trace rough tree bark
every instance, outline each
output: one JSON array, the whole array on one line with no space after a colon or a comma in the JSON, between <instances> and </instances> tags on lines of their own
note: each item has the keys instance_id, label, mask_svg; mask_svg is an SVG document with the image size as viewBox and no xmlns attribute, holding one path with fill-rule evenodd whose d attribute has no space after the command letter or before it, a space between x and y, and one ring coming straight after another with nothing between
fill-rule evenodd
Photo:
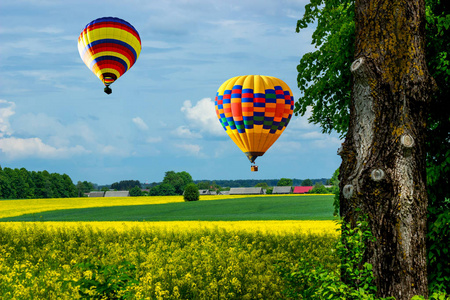
<instances>
[{"instance_id":1,"label":"rough tree bark","mask_svg":"<svg viewBox=\"0 0 450 300\"><path fill-rule=\"evenodd\" d=\"M355 7L356 40L355 59L351 67L353 83L349 130L340 152L342 159L340 170L341 205L340 212L345 221L355 224L360 214L367 215L375 241L368 244L364 260L372 264L379 297L394 296L397 300L408 299L415 295L427 295L426 248L425 242L427 198L424 147L427 110L434 82L428 72L425 61L425 0L356 0Z\"/></svg>"}]
</instances>

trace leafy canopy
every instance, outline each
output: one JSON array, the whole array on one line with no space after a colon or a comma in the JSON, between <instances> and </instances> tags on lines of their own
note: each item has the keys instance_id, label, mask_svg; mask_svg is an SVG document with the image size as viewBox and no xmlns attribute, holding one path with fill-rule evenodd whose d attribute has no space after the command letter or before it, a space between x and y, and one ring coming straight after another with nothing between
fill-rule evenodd
<instances>
[{"instance_id":1,"label":"leafy canopy","mask_svg":"<svg viewBox=\"0 0 450 300\"><path fill-rule=\"evenodd\" d=\"M284 178L280 178L280 179L277 184L277 186L291 186L293 185L293 181L292 179Z\"/></svg>"},{"instance_id":2,"label":"leafy canopy","mask_svg":"<svg viewBox=\"0 0 450 300\"><path fill-rule=\"evenodd\" d=\"M334 0L330 1L312 0L305 8L305 13L302 19L298 20L296 31L307 28L309 24L317 21L317 27L312 36L312 43L317 47L315 51L303 55L297 68L298 72L298 87L303 94L295 104L294 114L305 115L312 107L312 114L308 120L315 124L320 124L324 133L330 133L334 130L342 135L347 132L349 120L349 108L351 97L351 77L350 66L353 60L355 32L354 17L354 1L345 0L341 1Z\"/></svg>"},{"instance_id":3,"label":"leafy canopy","mask_svg":"<svg viewBox=\"0 0 450 300\"><path fill-rule=\"evenodd\" d=\"M184 197L184 201L188 202L193 201L198 201L199 199L199 190L196 184L192 183L186 185L183 197Z\"/></svg>"}]
</instances>

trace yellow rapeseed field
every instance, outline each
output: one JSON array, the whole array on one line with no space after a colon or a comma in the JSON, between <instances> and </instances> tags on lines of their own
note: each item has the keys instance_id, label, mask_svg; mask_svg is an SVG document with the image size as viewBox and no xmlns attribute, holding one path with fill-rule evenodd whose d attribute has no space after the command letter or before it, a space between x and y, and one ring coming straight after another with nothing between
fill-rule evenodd
<instances>
[{"instance_id":1,"label":"yellow rapeseed field","mask_svg":"<svg viewBox=\"0 0 450 300\"><path fill-rule=\"evenodd\" d=\"M161 299L283 299L286 283L278 271L279 266L285 269L294 268L301 257L322 263L333 269L338 269L338 261L331 250L338 237L337 223L333 221L289 221L181 221L159 222L0 222L0 294L3 299ZM183 202L182 196L164 197L89 198L55 199L13 200L0 201L0 217L8 217L53 210L94 207L169 203L174 202ZM249 196L202 196L201 200L240 198Z\"/></svg>"},{"instance_id":2,"label":"yellow rapeseed field","mask_svg":"<svg viewBox=\"0 0 450 300\"><path fill-rule=\"evenodd\" d=\"M283 299L286 283L278 271L279 267L290 269L296 265L300 258L322 263L333 269L338 269L338 261L331 250L338 237L334 234L318 234L295 232L295 223L287 222L272 223L279 226L288 225L285 232L272 233L268 226L255 222L176 222L127 223L101 222L96 224L75 222L71 223L42 222L38 223L0 223L0 293L2 300L13 299L27 300L36 299L230 299ZM255 228L266 228L266 231L254 231Z\"/></svg>"},{"instance_id":3,"label":"yellow rapeseed field","mask_svg":"<svg viewBox=\"0 0 450 300\"><path fill-rule=\"evenodd\" d=\"M29 226L36 226L43 229L73 228L84 227L88 227L96 230L105 231L113 229L119 232L123 232L137 228L140 230L156 230L182 232L192 232L205 229L208 230L218 229L237 232L237 231L269 233L274 234L298 234L302 233L306 234L310 233L315 234L328 234L337 235L338 224L334 221L314 221L310 220L306 221L290 220L285 221L173 221L143 222L22 222L0 222L0 226L7 228L19 228Z\"/></svg>"}]
</instances>

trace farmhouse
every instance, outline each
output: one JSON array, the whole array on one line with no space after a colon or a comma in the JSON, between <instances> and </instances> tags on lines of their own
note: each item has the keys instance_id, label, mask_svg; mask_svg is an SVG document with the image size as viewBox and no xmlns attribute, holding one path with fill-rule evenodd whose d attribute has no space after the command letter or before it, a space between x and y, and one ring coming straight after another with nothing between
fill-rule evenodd
<instances>
[{"instance_id":1,"label":"farmhouse","mask_svg":"<svg viewBox=\"0 0 450 300\"><path fill-rule=\"evenodd\" d=\"M296 186L294 189L293 193L296 194L303 194L308 192L313 189L313 186Z\"/></svg>"},{"instance_id":2,"label":"farmhouse","mask_svg":"<svg viewBox=\"0 0 450 300\"><path fill-rule=\"evenodd\" d=\"M264 189L263 191L262 187L249 187L245 188L230 188L229 194L232 195L243 195L260 194L264 194Z\"/></svg>"},{"instance_id":3,"label":"farmhouse","mask_svg":"<svg viewBox=\"0 0 450 300\"><path fill-rule=\"evenodd\" d=\"M92 192L88 193L88 197L104 197L105 192L103 191L94 191L96 192Z\"/></svg>"},{"instance_id":4,"label":"farmhouse","mask_svg":"<svg viewBox=\"0 0 450 300\"><path fill-rule=\"evenodd\" d=\"M106 197L126 197L130 196L129 191L106 191L105 195L103 196Z\"/></svg>"},{"instance_id":5,"label":"farmhouse","mask_svg":"<svg viewBox=\"0 0 450 300\"><path fill-rule=\"evenodd\" d=\"M273 189L272 194L291 194L293 190L292 186L275 186Z\"/></svg>"}]
</instances>

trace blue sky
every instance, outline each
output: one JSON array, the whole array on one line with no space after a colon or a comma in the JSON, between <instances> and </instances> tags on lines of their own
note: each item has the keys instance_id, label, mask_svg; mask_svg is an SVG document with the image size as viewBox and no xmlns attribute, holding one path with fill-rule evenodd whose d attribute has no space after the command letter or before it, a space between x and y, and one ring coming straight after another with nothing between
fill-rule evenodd
<instances>
[{"instance_id":1,"label":"blue sky","mask_svg":"<svg viewBox=\"0 0 450 300\"><path fill-rule=\"evenodd\" d=\"M296 67L302 55L314 49L311 43L312 29L295 33L296 22L303 15L305 0L219 0L101 1L1 0L0 6L0 166L5 167L47 171L68 174L74 182L85 180L100 184L132 179L147 182L161 181L166 171L187 171L195 179L234 179L315 178L330 177L341 162L336 152L341 142L336 134L321 134L320 127L308 123L307 117L293 116L290 123L278 141L257 162L260 172L250 172L250 164L247 158L229 138L216 118L214 107L214 98L217 90L223 82L234 76L255 74L275 76L287 82L297 100L300 95L296 80L297 74ZM77 38L87 23L97 18L107 16L119 17L131 23L139 32L142 42L142 51L135 65L112 86L113 93L107 96L103 91L103 84L82 62L77 49Z\"/></svg>"}]
</instances>

